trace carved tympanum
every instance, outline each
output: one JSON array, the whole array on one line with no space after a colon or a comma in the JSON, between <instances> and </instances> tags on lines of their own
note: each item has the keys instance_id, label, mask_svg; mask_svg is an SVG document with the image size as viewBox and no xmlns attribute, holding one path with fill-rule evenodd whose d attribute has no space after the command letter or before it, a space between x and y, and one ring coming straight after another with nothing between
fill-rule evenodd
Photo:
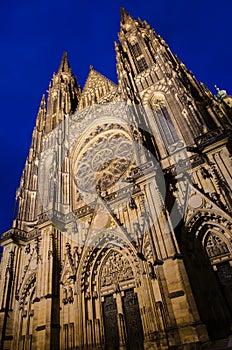
<instances>
[{"instance_id":1,"label":"carved tympanum","mask_svg":"<svg viewBox=\"0 0 232 350\"><path fill-rule=\"evenodd\" d=\"M102 287L120 282L133 278L133 271L127 258L117 252L113 252L108 258L105 263L102 271L101 278L101 285Z\"/></svg>"}]
</instances>

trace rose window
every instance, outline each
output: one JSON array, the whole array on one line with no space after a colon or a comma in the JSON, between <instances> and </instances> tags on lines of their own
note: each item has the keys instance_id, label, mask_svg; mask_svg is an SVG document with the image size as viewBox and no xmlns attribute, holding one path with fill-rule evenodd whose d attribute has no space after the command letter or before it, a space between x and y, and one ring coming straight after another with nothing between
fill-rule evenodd
<instances>
[{"instance_id":1,"label":"rose window","mask_svg":"<svg viewBox=\"0 0 232 350\"><path fill-rule=\"evenodd\" d=\"M120 130L108 130L96 136L86 144L84 146L78 156L73 170L74 172L74 178L79 190L86 192L91 193L96 192L96 188L100 187L101 190L105 190L111 187L118 181L134 160L133 142L125 132Z\"/></svg>"}]
</instances>

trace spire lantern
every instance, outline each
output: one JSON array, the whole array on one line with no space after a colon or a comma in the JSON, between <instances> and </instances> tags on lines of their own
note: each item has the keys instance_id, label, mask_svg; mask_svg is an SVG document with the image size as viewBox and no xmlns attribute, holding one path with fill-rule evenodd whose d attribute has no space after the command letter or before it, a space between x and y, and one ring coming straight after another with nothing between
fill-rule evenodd
<instances>
[{"instance_id":1,"label":"spire lantern","mask_svg":"<svg viewBox=\"0 0 232 350\"><path fill-rule=\"evenodd\" d=\"M217 86L216 84L215 86L214 86L217 91L217 93L216 97L218 101L219 102L221 102L226 96L227 98L227 94L226 90L220 90Z\"/></svg>"}]
</instances>

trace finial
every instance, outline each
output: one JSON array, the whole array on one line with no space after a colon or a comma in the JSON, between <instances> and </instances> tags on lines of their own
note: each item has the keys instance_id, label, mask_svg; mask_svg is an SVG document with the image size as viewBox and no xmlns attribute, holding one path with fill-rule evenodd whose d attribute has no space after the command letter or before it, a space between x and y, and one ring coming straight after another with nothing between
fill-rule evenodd
<instances>
[{"instance_id":1,"label":"finial","mask_svg":"<svg viewBox=\"0 0 232 350\"><path fill-rule=\"evenodd\" d=\"M41 100L37 116L36 120L36 124L37 130L42 131L44 126L44 123L46 111L46 101L45 94L43 94Z\"/></svg>"},{"instance_id":2,"label":"finial","mask_svg":"<svg viewBox=\"0 0 232 350\"><path fill-rule=\"evenodd\" d=\"M39 108L39 112L44 110L45 108L46 110L46 99L45 94L43 94L41 100Z\"/></svg>"},{"instance_id":3,"label":"finial","mask_svg":"<svg viewBox=\"0 0 232 350\"><path fill-rule=\"evenodd\" d=\"M124 23L125 23L126 19L129 18L133 19L131 15L126 11L124 7L120 7L121 18L121 22Z\"/></svg>"},{"instance_id":4,"label":"finial","mask_svg":"<svg viewBox=\"0 0 232 350\"><path fill-rule=\"evenodd\" d=\"M46 98L44 93L42 96L41 103L41 105L44 105L44 102L46 105Z\"/></svg>"},{"instance_id":5,"label":"finial","mask_svg":"<svg viewBox=\"0 0 232 350\"><path fill-rule=\"evenodd\" d=\"M70 71L70 67L67 54L67 51L64 51L61 62L59 69L59 72L66 72Z\"/></svg>"},{"instance_id":6,"label":"finial","mask_svg":"<svg viewBox=\"0 0 232 350\"><path fill-rule=\"evenodd\" d=\"M121 6L120 9L121 17L123 18L126 13L125 9L123 9L125 8Z\"/></svg>"},{"instance_id":7,"label":"finial","mask_svg":"<svg viewBox=\"0 0 232 350\"><path fill-rule=\"evenodd\" d=\"M43 94L41 100L39 108L39 111L46 110L46 99L45 94Z\"/></svg>"},{"instance_id":8,"label":"finial","mask_svg":"<svg viewBox=\"0 0 232 350\"><path fill-rule=\"evenodd\" d=\"M89 68L91 70L93 70L93 65L90 65Z\"/></svg>"},{"instance_id":9,"label":"finial","mask_svg":"<svg viewBox=\"0 0 232 350\"><path fill-rule=\"evenodd\" d=\"M119 45L115 40L114 43L116 54L119 50Z\"/></svg>"},{"instance_id":10,"label":"finial","mask_svg":"<svg viewBox=\"0 0 232 350\"><path fill-rule=\"evenodd\" d=\"M219 91L220 93L220 89L217 87L216 83L214 86L218 93Z\"/></svg>"}]
</instances>

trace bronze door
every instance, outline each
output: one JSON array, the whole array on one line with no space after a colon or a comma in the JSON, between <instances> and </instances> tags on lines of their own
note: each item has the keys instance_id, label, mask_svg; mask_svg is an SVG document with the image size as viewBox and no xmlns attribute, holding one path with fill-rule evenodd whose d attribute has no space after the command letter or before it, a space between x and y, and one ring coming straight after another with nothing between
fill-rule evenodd
<instances>
[{"instance_id":1,"label":"bronze door","mask_svg":"<svg viewBox=\"0 0 232 350\"><path fill-rule=\"evenodd\" d=\"M135 294L133 288L129 290L125 291L125 295L123 298L123 305L126 324L127 336L127 349L130 350L143 350L143 333L141 320L139 307L138 302L137 295Z\"/></svg>"},{"instance_id":2,"label":"bronze door","mask_svg":"<svg viewBox=\"0 0 232 350\"><path fill-rule=\"evenodd\" d=\"M105 349L108 350L118 350L119 348L119 334L118 330L117 311L116 301L113 297L113 295L108 295L110 296L105 296L105 299L103 303L104 326L105 334Z\"/></svg>"},{"instance_id":3,"label":"bronze door","mask_svg":"<svg viewBox=\"0 0 232 350\"><path fill-rule=\"evenodd\" d=\"M229 263L230 262L225 262L217 265L217 273L220 283L223 292L229 307L232 316L232 268Z\"/></svg>"}]
</instances>

